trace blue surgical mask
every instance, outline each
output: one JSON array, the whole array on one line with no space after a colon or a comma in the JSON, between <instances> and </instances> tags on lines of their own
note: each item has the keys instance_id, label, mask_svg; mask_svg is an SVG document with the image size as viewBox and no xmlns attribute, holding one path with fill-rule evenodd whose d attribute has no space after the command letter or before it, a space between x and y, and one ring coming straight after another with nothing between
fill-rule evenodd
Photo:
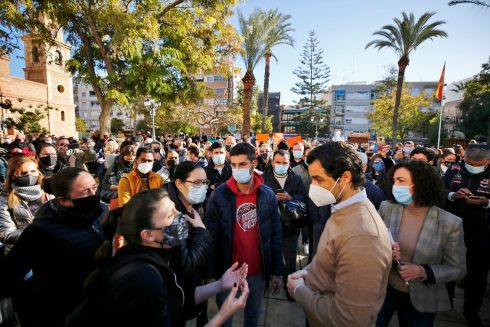
<instances>
[{"instance_id":1,"label":"blue surgical mask","mask_svg":"<svg viewBox=\"0 0 490 327\"><path fill-rule=\"evenodd\" d=\"M481 173L485 171L486 167L487 166L475 166L465 163L465 167L467 171L471 174L476 175Z\"/></svg>"},{"instance_id":2,"label":"blue surgical mask","mask_svg":"<svg viewBox=\"0 0 490 327\"><path fill-rule=\"evenodd\" d=\"M296 159L301 159L303 156L303 151L299 150L300 151L293 151L293 157Z\"/></svg>"},{"instance_id":3,"label":"blue surgical mask","mask_svg":"<svg viewBox=\"0 0 490 327\"><path fill-rule=\"evenodd\" d=\"M224 154L217 154L212 157L213 163L216 165L221 165L225 163L226 155Z\"/></svg>"},{"instance_id":4,"label":"blue surgical mask","mask_svg":"<svg viewBox=\"0 0 490 327\"><path fill-rule=\"evenodd\" d=\"M373 168L376 172L380 172L385 169L384 163L382 162L374 162L373 167Z\"/></svg>"},{"instance_id":5,"label":"blue surgical mask","mask_svg":"<svg viewBox=\"0 0 490 327\"><path fill-rule=\"evenodd\" d=\"M191 186L189 189L189 193L186 195L186 199L192 204L196 204L203 203L206 197L207 191L207 185L202 185L199 187L195 187Z\"/></svg>"},{"instance_id":6,"label":"blue surgical mask","mask_svg":"<svg viewBox=\"0 0 490 327\"><path fill-rule=\"evenodd\" d=\"M403 185L399 186L397 185L393 185L392 189L392 193L398 203L405 205L409 205L413 200L413 197L410 191L411 186L407 186Z\"/></svg>"},{"instance_id":7,"label":"blue surgical mask","mask_svg":"<svg viewBox=\"0 0 490 327\"><path fill-rule=\"evenodd\" d=\"M274 172L278 175L283 175L287 174L287 172L289 167L286 163L286 165L275 164L274 167Z\"/></svg>"},{"instance_id":8,"label":"blue surgical mask","mask_svg":"<svg viewBox=\"0 0 490 327\"><path fill-rule=\"evenodd\" d=\"M250 173L250 168L238 168L236 169L232 169L232 174L234 178L237 182L238 183L242 184L246 184L251 180L252 176L251 171Z\"/></svg>"}]
</instances>

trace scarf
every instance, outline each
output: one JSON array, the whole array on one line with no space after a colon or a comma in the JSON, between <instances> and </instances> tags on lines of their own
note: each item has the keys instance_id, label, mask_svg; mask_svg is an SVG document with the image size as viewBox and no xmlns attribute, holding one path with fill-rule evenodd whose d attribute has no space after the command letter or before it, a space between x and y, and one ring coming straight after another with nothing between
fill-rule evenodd
<instances>
[{"instance_id":1,"label":"scarf","mask_svg":"<svg viewBox=\"0 0 490 327\"><path fill-rule=\"evenodd\" d=\"M16 195L20 197L23 200L29 202L33 201L40 200L42 193L41 185L25 186L16 186L14 183L13 188L13 189Z\"/></svg>"}]
</instances>

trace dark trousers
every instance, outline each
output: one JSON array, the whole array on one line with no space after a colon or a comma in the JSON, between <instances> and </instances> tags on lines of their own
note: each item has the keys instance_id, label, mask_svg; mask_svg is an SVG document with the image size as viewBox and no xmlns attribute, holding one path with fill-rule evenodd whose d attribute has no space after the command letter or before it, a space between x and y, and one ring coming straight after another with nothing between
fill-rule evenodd
<instances>
[{"instance_id":1,"label":"dark trousers","mask_svg":"<svg viewBox=\"0 0 490 327\"><path fill-rule=\"evenodd\" d=\"M282 235L282 250L284 261L284 272L283 276L286 285L288 275L294 273L297 269L297 261L298 241L300 230L291 230L284 228Z\"/></svg>"},{"instance_id":2,"label":"dark trousers","mask_svg":"<svg viewBox=\"0 0 490 327\"><path fill-rule=\"evenodd\" d=\"M388 326L396 310L397 313L400 327L433 327L436 313L426 313L417 311L412 305L409 294L399 291L388 285L386 297L382 307L378 315L376 323L376 327L384 327Z\"/></svg>"},{"instance_id":3,"label":"dark trousers","mask_svg":"<svg viewBox=\"0 0 490 327\"><path fill-rule=\"evenodd\" d=\"M465 280L464 305L464 314L467 319L472 319L477 318L480 310L482 306L482 302L487 288L487 277L489 266L489 247L482 243L474 244L467 242L466 262L467 268L467 274Z\"/></svg>"}]
</instances>

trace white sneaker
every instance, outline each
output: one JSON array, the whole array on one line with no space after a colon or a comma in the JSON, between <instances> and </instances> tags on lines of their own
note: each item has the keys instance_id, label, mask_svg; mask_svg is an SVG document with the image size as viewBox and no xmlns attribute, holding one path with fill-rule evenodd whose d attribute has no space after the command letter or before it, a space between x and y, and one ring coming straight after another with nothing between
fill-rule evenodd
<instances>
[{"instance_id":1,"label":"white sneaker","mask_svg":"<svg viewBox=\"0 0 490 327\"><path fill-rule=\"evenodd\" d=\"M303 243L305 244L302 244L304 254L307 256L309 255L309 244L307 243Z\"/></svg>"}]
</instances>

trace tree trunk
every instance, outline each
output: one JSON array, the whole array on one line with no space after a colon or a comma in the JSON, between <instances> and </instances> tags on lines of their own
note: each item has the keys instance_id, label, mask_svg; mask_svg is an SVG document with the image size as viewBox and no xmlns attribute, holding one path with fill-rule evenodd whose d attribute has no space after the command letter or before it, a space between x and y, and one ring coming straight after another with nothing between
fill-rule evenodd
<instances>
[{"instance_id":1,"label":"tree trunk","mask_svg":"<svg viewBox=\"0 0 490 327\"><path fill-rule=\"evenodd\" d=\"M408 57L404 56L398 61L399 70L398 73L396 93L395 102L393 113L393 126L392 124L393 129L392 136L392 146L393 150L396 147L398 130L398 125L399 107L402 93L404 78L405 70L408 65L409 61Z\"/></svg>"},{"instance_id":2,"label":"tree trunk","mask_svg":"<svg viewBox=\"0 0 490 327\"><path fill-rule=\"evenodd\" d=\"M111 114L112 101L106 101L108 100L100 102L101 106L101 112L99 118L99 130L101 136L105 133L110 133L110 128L111 122L110 118Z\"/></svg>"},{"instance_id":3,"label":"tree trunk","mask_svg":"<svg viewBox=\"0 0 490 327\"><path fill-rule=\"evenodd\" d=\"M262 124L262 128L261 132L264 133L268 132L266 129L266 124L268 112L268 106L269 90L270 68L270 59L272 54L269 50L265 55L265 65L264 84L263 97Z\"/></svg>"},{"instance_id":4,"label":"tree trunk","mask_svg":"<svg viewBox=\"0 0 490 327\"><path fill-rule=\"evenodd\" d=\"M256 80L253 74L253 72L247 71L242 80L244 93L243 104L243 119L242 132L242 136L250 134L251 126L250 112L251 108L251 104L253 89Z\"/></svg>"}]
</instances>

